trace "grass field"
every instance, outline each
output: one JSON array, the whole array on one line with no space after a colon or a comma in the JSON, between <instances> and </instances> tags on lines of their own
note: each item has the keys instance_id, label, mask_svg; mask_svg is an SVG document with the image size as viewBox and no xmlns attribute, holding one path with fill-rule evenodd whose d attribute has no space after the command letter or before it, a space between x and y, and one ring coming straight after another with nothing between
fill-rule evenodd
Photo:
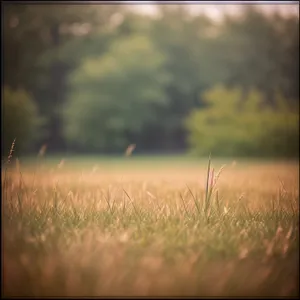
<instances>
[{"instance_id":1,"label":"grass field","mask_svg":"<svg viewBox=\"0 0 300 300\"><path fill-rule=\"evenodd\" d=\"M208 174L208 158L198 160L176 157L137 158L133 157L108 159L95 157L77 158L42 157L11 162L8 168L2 166L2 174L3 296L198 296L299 296L299 162L241 160L212 158Z\"/></svg>"}]
</instances>

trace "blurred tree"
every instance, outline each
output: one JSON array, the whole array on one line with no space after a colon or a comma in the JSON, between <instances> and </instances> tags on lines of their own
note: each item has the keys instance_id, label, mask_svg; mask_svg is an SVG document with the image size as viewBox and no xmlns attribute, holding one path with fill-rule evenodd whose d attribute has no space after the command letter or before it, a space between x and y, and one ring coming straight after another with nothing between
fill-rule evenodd
<instances>
[{"instance_id":1,"label":"blurred tree","mask_svg":"<svg viewBox=\"0 0 300 300\"><path fill-rule=\"evenodd\" d=\"M206 16L192 16L188 11L185 6L181 5L176 6L158 5L159 17L154 19L151 29L151 36L158 48L167 58L165 69L172 75L172 79L166 88L166 91L170 100L170 105L164 110L156 113L161 114L161 129L159 132L161 139L165 143L161 146L172 151L178 149L183 150L186 146L185 140L186 132L182 122L192 108L199 105L198 98L202 91L208 88L217 80L213 61L213 56L209 55L210 50L211 34L214 28L214 24Z\"/></svg>"},{"instance_id":2,"label":"blurred tree","mask_svg":"<svg viewBox=\"0 0 300 300\"><path fill-rule=\"evenodd\" d=\"M283 18L277 15L275 15L273 19L275 26L277 26L277 30L280 37L280 46L281 51L280 56L280 60L281 82L282 82L280 86L284 95L288 98L293 100L297 102L299 101L299 39L299 14L298 18L292 16L287 18Z\"/></svg>"},{"instance_id":3,"label":"blurred tree","mask_svg":"<svg viewBox=\"0 0 300 300\"><path fill-rule=\"evenodd\" d=\"M17 154L24 153L40 135L40 126L43 120L39 118L35 104L29 94L22 90L13 90L5 86L3 90L2 107L2 155L7 156L13 141L16 138L15 150Z\"/></svg>"},{"instance_id":4,"label":"blurred tree","mask_svg":"<svg viewBox=\"0 0 300 300\"><path fill-rule=\"evenodd\" d=\"M240 17L227 16L223 22L217 23L203 15L191 15L184 5L158 5L158 15L152 17L133 13L124 5L36 5L6 3L2 12L3 19L4 71L3 83L15 89L20 87L31 93L41 115L47 117L47 133L40 142L49 144L49 150L64 150L65 140L62 131L64 114L60 113L69 94L75 93L74 84L69 85L67 79L69 75L82 69L83 62L99 58L110 51L112 43L136 35L143 36L151 41L159 53L165 58L160 69L172 76L163 89L169 101L167 105L152 107L152 111L157 120L143 127L143 132L135 137L139 149L148 150L168 150L173 151L186 149L186 140L187 132L183 121L194 108L205 107L205 102L199 101L204 91L220 83L228 87L240 86L245 94L254 87L267 96L271 104L278 89L285 99L293 99L299 102L299 18L295 17L286 18L276 15L269 17L253 9L246 8ZM123 100L130 102L124 95Z\"/></svg>"},{"instance_id":5,"label":"blurred tree","mask_svg":"<svg viewBox=\"0 0 300 300\"><path fill-rule=\"evenodd\" d=\"M120 11L124 10L124 6L104 5L69 5L65 4L57 5L41 5L17 4L9 3L4 5L3 14L4 33L3 37L4 45L4 84L14 88L21 87L33 94L40 113L48 119L48 135L43 138L49 145L50 150L62 150L64 143L61 134L60 106L64 103L67 91L66 80L68 73L78 66L82 57L104 51L105 47L99 45L106 42L107 36L113 32L113 16ZM96 37L98 41L98 45L93 44L91 50L87 45Z\"/></svg>"},{"instance_id":6,"label":"blurred tree","mask_svg":"<svg viewBox=\"0 0 300 300\"><path fill-rule=\"evenodd\" d=\"M224 73L222 83L231 86L241 86L246 94L253 87L258 89L268 97L268 100L271 104L277 90L284 94L286 98L293 99L298 101L299 97L299 19L294 17L288 18L275 14L268 17L259 11L253 6L245 6L243 10L242 15L238 18L227 15L220 31L215 41L215 50L213 51L217 65L214 66Z\"/></svg>"},{"instance_id":7,"label":"blurred tree","mask_svg":"<svg viewBox=\"0 0 300 300\"><path fill-rule=\"evenodd\" d=\"M134 35L114 41L107 52L98 58L86 58L77 70L73 72L70 78L70 96L64 110L65 126L65 136L71 145L91 151L102 151L113 152L125 149L128 144L134 142L144 133L148 126L157 122L156 108L168 105L168 99L164 92L164 88L169 79L168 75L163 69L164 57L155 48L151 41L146 36Z\"/></svg>"},{"instance_id":8,"label":"blurred tree","mask_svg":"<svg viewBox=\"0 0 300 300\"><path fill-rule=\"evenodd\" d=\"M275 99L275 105L271 106L265 103L263 94L253 89L247 93L246 98L243 99L243 92L241 88L237 88L228 90L220 85L204 93L204 99L207 105L205 108L193 111L186 121L186 125L189 131L189 141L192 153L199 155L208 155L210 151L214 156L284 156L289 157L294 156L298 156L299 150L299 114L296 110L297 106L293 106L277 92Z\"/></svg>"}]
</instances>

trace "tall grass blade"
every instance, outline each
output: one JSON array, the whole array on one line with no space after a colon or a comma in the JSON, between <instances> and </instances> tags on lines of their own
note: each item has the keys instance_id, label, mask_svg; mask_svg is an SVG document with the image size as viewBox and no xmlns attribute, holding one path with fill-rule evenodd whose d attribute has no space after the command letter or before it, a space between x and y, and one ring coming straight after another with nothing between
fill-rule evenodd
<instances>
[{"instance_id":1,"label":"tall grass blade","mask_svg":"<svg viewBox=\"0 0 300 300\"><path fill-rule=\"evenodd\" d=\"M214 169L212 169L211 176L211 183L209 187L209 191L207 201L207 209L209 209L211 202L211 196L213 191L214 181L213 182L214 178Z\"/></svg>"},{"instance_id":2,"label":"tall grass blade","mask_svg":"<svg viewBox=\"0 0 300 300\"><path fill-rule=\"evenodd\" d=\"M189 185L186 185L190 193L191 194L194 201L196 207L199 214L200 216L201 213L199 205L197 201L197 200L188 186Z\"/></svg>"},{"instance_id":3,"label":"tall grass blade","mask_svg":"<svg viewBox=\"0 0 300 300\"><path fill-rule=\"evenodd\" d=\"M108 206L111 213L112 215L113 213L113 211L111 206L109 202L110 194L109 193L109 189L108 191L108 196L107 198L104 194L105 201L106 201Z\"/></svg>"},{"instance_id":4,"label":"tall grass blade","mask_svg":"<svg viewBox=\"0 0 300 300\"><path fill-rule=\"evenodd\" d=\"M206 185L205 200L205 213L207 212L208 206L208 196L209 190L208 192L209 186L210 173L211 157L211 152L209 156L208 167L207 172Z\"/></svg>"},{"instance_id":5,"label":"tall grass blade","mask_svg":"<svg viewBox=\"0 0 300 300\"><path fill-rule=\"evenodd\" d=\"M23 211L22 202L20 198L19 192L17 192L18 203L19 207L19 213L22 218L23 215Z\"/></svg>"},{"instance_id":6,"label":"tall grass blade","mask_svg":"<svg viewBox=\"0 0 300 300\"><path fill-rule=\"evenodd\" d=\"M220 216L221 209L220 208L219 194L217 189L216 194L216 201L217 209Z\"/></svg>"},{"instance_id":7,"label":"tall grass blade","mask_svg":"<svg viewBox=\"0 0 300 300\"><path fill-rule=\"evenodd\" d=\"M134 203L128 194L125 190L124 188L123 190L129 199L134 208L135 212L138 216L141 222L141 217Z\"/></svg>"},{"instance_id":8,"label":"tall grass blade","mask_svg":"<svg viewBox=\"0 0 300 300\"><path fill-rule=\"evenodd\" d=\"M187 208L185 204L185 202L181 193L179 193L182 200L185 211L187 215L188 217L189 215Z\"/></svg>"},{"instance_id":9,"label":"tall grass blade","mask_svg":"<svg viewBox=\"0 0 300 300\"><path fill-rule=\"evenodd\" d=\"M8 165L10 164L11 160L15 145L16 139L16 137L12 143L9 153L5 168L4 175L4 181L3 185L5 193L5 195L4 199L8 200L7 199L7 173Z\"/></svg>"}]
</instances>

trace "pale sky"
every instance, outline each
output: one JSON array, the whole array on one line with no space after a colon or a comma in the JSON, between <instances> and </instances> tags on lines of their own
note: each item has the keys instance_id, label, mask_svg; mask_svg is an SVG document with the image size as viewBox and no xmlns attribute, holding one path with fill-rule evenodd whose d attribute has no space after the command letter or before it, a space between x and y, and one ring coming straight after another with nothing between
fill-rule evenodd
<instances>
[{"instance_id":1,"label":"pale sky","mask_svg":"<svg viewBox=\"0 0 300 300\"><path fill-rule=\"evenodd\" d=\"M204 13L210 16L215 19L219 19L225 11L226 12L232 14L236 14L241 6L248 5L244 2L250 2L248 1L241 1L234 4L230 4L230 1L221 5L221 2L216 3L208 3L211 1L197 2L193 2L193 4L189 4L189 1L179 1L182 3L186 2L192 13ZM254 4L259 4L259 8L266 12L266 13L270 13L276 10L285 15L290 14L294 14L299 16L299 1L278 1L270 2L265 5L266 1L250 1ZM156 11L155 6L151 2L153 1L145 1L144 0L145 4L134 4L134 1L127 1L134 10L144 14L155 15ZM290 2L292 4L286 4L286 2Z\"/></svg>"}]
</instances>

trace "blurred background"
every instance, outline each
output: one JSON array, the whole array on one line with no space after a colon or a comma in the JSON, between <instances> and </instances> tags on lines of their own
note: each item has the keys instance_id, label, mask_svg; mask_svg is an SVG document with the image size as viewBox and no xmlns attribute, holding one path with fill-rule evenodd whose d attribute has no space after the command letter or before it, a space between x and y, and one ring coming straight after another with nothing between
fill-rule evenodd
<instances>
[{"instance_id":1,"label":"blurred background","mask_svg":"<svg viewBox=\"0 0 300 300\"><path fill-rule=\"evenodd\" d=\"M128 145L135 144L135 154L172 154L189 153L200 156L206 156L210 153L215 156L262 157L298 157L299 147L299 3L287 4L248 5L237 4L233 5L224 4L207 5L197 4L163 5L153 1L152 4L133 4L127 5L89 4L21 4L5 3L2 7L3 32L2 127L2 157L8 155L12 142L16 138L15 152L19 155L37 154L42 145L46 145L48 154L74 154L123 155Z\"/></svg>"}]
</instances>

